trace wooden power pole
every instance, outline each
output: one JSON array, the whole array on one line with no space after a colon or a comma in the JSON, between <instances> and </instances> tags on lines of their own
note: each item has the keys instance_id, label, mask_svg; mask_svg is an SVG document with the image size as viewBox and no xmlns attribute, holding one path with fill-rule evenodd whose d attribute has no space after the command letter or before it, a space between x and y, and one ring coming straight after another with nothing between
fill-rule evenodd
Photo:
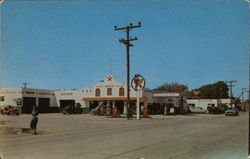
<instances>
[{"instance_id":1,"label":"wooden power pole","mask_svg":"<svg viewBox=\"0 0 250 159\"><path fill-rule=\"evenodd\" d=\"M236 86L232 84L237 82L235 79L234 81L232 80L230 81L225 81L226 83L230 83L228 85L230 88L230 105L232 109L232 104L233 94L232 87Z\"/></svg>"},{"instance_id":2,"label":"wooden power pole","mask_svg":"<svg viewBox=\"0 0 250 159\"><path fill-rule=\"evenodd\" d=\"M132 28L137 28L141 27L141 23L139 22L136 26L131 23L129 23L131 24L125 27L117 28L117 26L113 26L115 27L115 31L122 30L126 32L126 39L119 39L119 42L123 43L124 45L125 43L126 49L127 65L127 119L129 119L132 114L130 113L132 113L130 109L130 57L129 48L133 46L130 42L136 40L138 40L137 37L133 38L130 38L129 35L130 30L134 29Z\"/></svg>"}]
</instances>

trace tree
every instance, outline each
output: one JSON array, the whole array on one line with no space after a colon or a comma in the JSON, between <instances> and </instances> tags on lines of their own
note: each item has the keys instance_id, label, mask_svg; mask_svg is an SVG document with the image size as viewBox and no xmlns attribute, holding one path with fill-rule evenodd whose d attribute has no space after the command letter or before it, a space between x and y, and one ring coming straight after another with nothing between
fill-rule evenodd
<instances>
[{"instance_id":1,"label":"tree","mask_svg":"<svg viewBox=\"0 0 250 159\"><path fill-rule=\"evenodd\" d=\"M190 93L187 86L179 83L174 82L172 83L165 83L158 87L159 88L157 88L153 90L160 91L168 92L177 93L183 93L185 95L189 95Z\"/></svg>"},{"instance_id":2,"label":"tree","mask_svg":"<svg viewBox=\"0 0 250 159\"><path fill-rule=\"evenodd\" d=\"M241 99L237 97L235 99L234 97L234 102L236 105L241 104Z\"/></svg>"},{"instance_id":3,"label":"tree","mask_svg":"<svg viewBox=\"0 0 250 159\"><path fill-rule=\"evenodd\" d=\"M197 89L195 89L191 92L198 91L200 91L200 95L199 93L200 98L218 99L221 98L227 98L229 97L228 92L228 87L226 83L222 81L218 81L218 82L211 84L205 85Z\"/></svg>"}]
</instances>

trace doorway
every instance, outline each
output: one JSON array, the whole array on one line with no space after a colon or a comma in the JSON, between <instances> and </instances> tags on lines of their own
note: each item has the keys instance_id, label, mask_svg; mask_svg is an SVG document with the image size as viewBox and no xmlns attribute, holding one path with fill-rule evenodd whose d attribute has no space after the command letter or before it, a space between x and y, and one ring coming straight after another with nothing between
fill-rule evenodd
<instances>
[{"instance_id":1,"label":"doorway","mask_svg":"<svg viewBox=\"0 0 250 159\"><path fill-rule=\"evenodd\" d=\"M121 115L122 114L123 114L124 105L124 101L115 101L115 105L119 111Z\"/></svg>"},{"instance_id":2,"label":"doorway","mask_svg":"<svg viewBox=\"0 0 250 159\"><path fill-rule=\"evenodd\" d=\"M22 113L26 113L31 114L32 109L35 104L36 106L36 98L32 97L23 97L23 100Z\"/></svg>"},{"instance_id":3,"label":"doorway","mask_svg":"<svg viewBox=\"0 0 250 159\"><path fill-rule=\"evenodd\" d=\"M49 112L50 104L50 99L48 98L39 98L38 107L39 114L40 113L48 113Z\"/></svg>"}]
</instances>

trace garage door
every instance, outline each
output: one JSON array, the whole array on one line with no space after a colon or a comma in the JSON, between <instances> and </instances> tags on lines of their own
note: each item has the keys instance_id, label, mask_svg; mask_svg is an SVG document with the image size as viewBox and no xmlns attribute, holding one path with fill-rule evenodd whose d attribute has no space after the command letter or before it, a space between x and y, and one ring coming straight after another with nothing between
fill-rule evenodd
<instances>
[{"instance_id":1,"label":"garage door","mask_svg":"<svg viewBox=\"0 0 250 159\"><path fill-rule=\"evenodd\" d=\"M23 102L22 113L27 113L31 114L32 109L33 107L36 103L36 98L30 97L23 97Z\"/></svg>"},{"instance_id":2,"label":"garage door","mask_svg":"<svg viewBox=\"0 0 250 159\"><path fill-rule=\"evenodd\" d=\"M49 109L50 103L50 99L48 98L39 98L38 107L39 114L40 113L49 113L50 110Z\"/></svg>"},{"instance_id":3,"label":"garage door","mask_svg":"<svg viewBox=\"0 0 250 159\"><path fill-rule=\"evenodd\" d=\"M75 100L62 100L58 101L60 102L60 109L62 109L67 106L74 105L75 105Z\"/></svg>"}]
</instances>

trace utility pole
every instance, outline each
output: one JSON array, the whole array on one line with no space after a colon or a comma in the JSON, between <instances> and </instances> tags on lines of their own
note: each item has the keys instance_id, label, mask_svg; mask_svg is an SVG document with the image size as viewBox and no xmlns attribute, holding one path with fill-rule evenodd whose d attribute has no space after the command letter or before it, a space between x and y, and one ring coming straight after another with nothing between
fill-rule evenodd
<instances>
[{"instance_id":1,"label":"utility pole","mask_svg":"<svg viewBox=\"0 0 250 159\"><path fill-rule=\"evenodd\" d=\"M232 104L233 94L232 87L236 86L232 84L237 82L236 80L232 81L234 80L229 81L226 81L225 82L230 84L228 85L230 88L230 106L232 109Z\"/></svg>"},{"instance_id":2,"label":"utility pole","mask_svg":"<svg viewBox=\"0 0 250 159\"><path fill-rule=\"evenodd\" d=\"M247 88L242 88L241 96L242 98L243 110L245 113L246 109L246 108L244 100L244 92L247 92Z\"/></svg>"},{"instance_id":3,"label":"utility pole","mask_svg":"<svg viewBox=\"0 0 250 159\"><path fill-rule=\"evenodd\" d=\"M184 95L183 94L184 90L188 87L185 85L179 85L178 88L180 92L180 114L184 114L185 113L184 110L184 104L183 97Z\"/></svg>"},{"instance_id":4,"label":"utility pole","mask_svg":"<svg viewBox=\"0 0 250 159\"><path fill-rule=\"evenodd\" d=\"M250 56L248 56L249 60L248 58L248 72L249 70L248 75L248 159L250 156ZM249 7L247 8L250 8L250 0L248 0ZM250 47L249 48L248 52L249 51L250 54ZM249 47L250 45L250 44L249 42Z\"/></svg>"},{"instance_id":5,"label":"utility pole","mask_svg":"<svg viewBox=\"0 0 250 159\"><path fill-rule=\"evenodd\" d=\"M27 84L28 83L23 83L23 88L26 88Z\"/></svg>"},{"instance_id":6,"label":"utility pole","mask_svg":"<svg viewBox=\"0 0 250 159\"><path fill-rule=\"evenodd\" d=\"M141 27L141 23L139 21L138 25L134 26L131 22L129 26L117 28L117 26L114 26L116 32L117 31L122 30L126 32L126 39L119 39L119 43L120 42L126 45L126 49L127 65L127 119L129 119L131 114L130 105L130 59L129 48L133 46L130 42L131 41L138 40L137 37L133 38L130 38L129 35L130 30L132 30L134 28L139 28Z\"/></svg>"}]
</instances>

